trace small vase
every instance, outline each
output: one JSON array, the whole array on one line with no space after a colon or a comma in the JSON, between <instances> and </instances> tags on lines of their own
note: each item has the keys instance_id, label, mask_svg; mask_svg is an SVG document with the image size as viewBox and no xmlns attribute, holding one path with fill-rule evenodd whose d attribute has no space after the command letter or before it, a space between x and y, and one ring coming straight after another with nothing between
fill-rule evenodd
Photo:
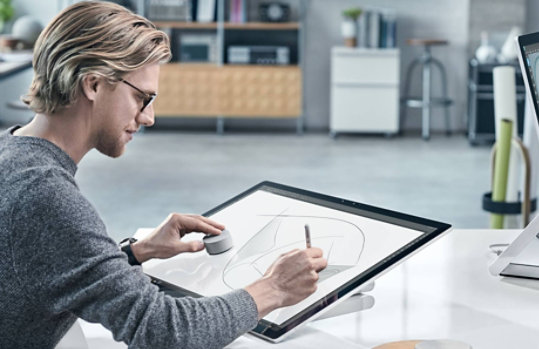
<instances>
[{"instance_id":1,"label":"small vase","mask_svg":"<svg viewBox=\"0 0 539 349\"><path fill-rule=\"evenodd\" d=\"M354 36L354 38L345 38L344 41L346 47L356 47L357 45L357 40Z\"/></svg>"},{"instance_id":2,"label":"small vase","mask_svg":"<svg viewBox=\"0 0 539 349\"><path fill-rule=\"evenodd\" d=\"M522 35L522 30L518 27L513 27L509 33L502 47L498 56L499 61L504 63L516 60L518 56L517 49L515 43L515 37Z\"/></svg>"},{"instance_id":3,"label":"small vase","mask_svg":"<svg viewBox=\"0 0 539 349\"><path fill-rule=\"evenodd\" d=\"M484 31L481 34L481 45L477 49L475 53L476 59L481 63L491 63L495 61L497 53L495 48L489 44L488 37L488 33Z\"/></svg>"}]
</instances>

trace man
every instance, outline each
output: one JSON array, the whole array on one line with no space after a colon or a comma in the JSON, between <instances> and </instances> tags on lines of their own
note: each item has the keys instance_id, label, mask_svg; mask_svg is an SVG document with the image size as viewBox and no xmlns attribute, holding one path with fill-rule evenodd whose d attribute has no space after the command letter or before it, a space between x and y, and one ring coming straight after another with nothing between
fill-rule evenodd
<instances>
[{"instance_id":1,"label":"man","mask_svg":"<svg viewBox=\"0 0 539 349\"><path fill-rule=\"evenodd\" d=\"M98 2L80 2L65 9L45 29L36 43L33 62L35 75L25 102L37 113L30 123L22 127L13 127L0 135L0 203L0 348L53 348L78 317L102 324L112 332L116 340L123 341L133 348L219 348L256 326L257 320L279 307L295 304L315 291L318 273L327 264L320 249L295 250L281 256L260 280L242 289L221 296L197 299L167 297L144 275L140 267L130 265L126 256L107 234L105 226L92 206L81 194L74 179L77 165L87 152L94 148L107 156L118 157L141 125L150 126L154 123L152 102L157 95L159 64L171 59L168 37L146 20L115 4ZM131 244L133 265L154 258L167 258L183 252L199 251L204 248L201 242L183 243L180 238L192 231L218 235L225 226L201 216L172 214L146 239Z\"/></svg>"}]
</instances>

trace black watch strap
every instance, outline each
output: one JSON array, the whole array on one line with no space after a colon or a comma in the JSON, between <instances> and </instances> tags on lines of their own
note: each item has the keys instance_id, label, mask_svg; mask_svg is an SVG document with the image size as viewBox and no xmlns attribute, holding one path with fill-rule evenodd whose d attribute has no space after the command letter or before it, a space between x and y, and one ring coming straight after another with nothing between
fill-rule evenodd
<instances>
[{"instance_id":1,"label":"black watch strap","mask_svg":"<svg viewBox=\"0 0 539 349\"><path fill-rule=\"evenodd\" d=\"M137 242L137 239L133 238L125 238L127 239L123 239L120 243L120 247L121 251L127 254L128 259L128 263L133 266L136 265L141 265L141 264L136 258L131 248L131 244Z\"/></svg>"}]
</instances>

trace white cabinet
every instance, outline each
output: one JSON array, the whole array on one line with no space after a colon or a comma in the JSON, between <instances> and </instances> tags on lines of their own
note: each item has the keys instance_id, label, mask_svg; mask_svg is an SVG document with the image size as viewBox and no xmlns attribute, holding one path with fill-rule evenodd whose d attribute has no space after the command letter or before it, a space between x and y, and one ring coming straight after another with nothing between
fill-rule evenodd
<instances>
[{"instance_id":1,"label":"white cabinet","mask_svg":"<svg viewBox=\"0 0 539 349\"><path fill-rule=\"evenodd\" d=\"M343 132L377 133L393 134L399 132L399 105L400 53L399 49L374 49L339 47L334 47L332 51L331 66L331 107L330 130L332 135Z\"/></svg>"}]
</instances>

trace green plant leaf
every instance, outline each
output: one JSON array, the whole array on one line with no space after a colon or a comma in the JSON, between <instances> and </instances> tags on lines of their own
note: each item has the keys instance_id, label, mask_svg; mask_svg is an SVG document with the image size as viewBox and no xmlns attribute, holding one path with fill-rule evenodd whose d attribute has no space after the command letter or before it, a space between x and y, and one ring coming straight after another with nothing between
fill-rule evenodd
<instances>
[{"instance_id":1,"label":"green plant leaf","mask_svg":"<svg viewBox=\"0 0 539 349\"><path fill-rule=\"evenodd\" d=\"M350 8L343 11L342 14L345 18L349 18L353 20L357 20L357 18L361 15L362 11L362 9L358 7L354 7L356 8Z\"/></svg>"},{"instance_id":2,"label":"green plant leaf","mask_svg":"<svg viewBox=\"0 0 539 349\"><path fill-rule=\"evenodd\" d=\"M11 4L11 0L0 0L0 21L7 21L13 17L14 13L14 9L12 5Z\"/></svg>"}]
</instances>

